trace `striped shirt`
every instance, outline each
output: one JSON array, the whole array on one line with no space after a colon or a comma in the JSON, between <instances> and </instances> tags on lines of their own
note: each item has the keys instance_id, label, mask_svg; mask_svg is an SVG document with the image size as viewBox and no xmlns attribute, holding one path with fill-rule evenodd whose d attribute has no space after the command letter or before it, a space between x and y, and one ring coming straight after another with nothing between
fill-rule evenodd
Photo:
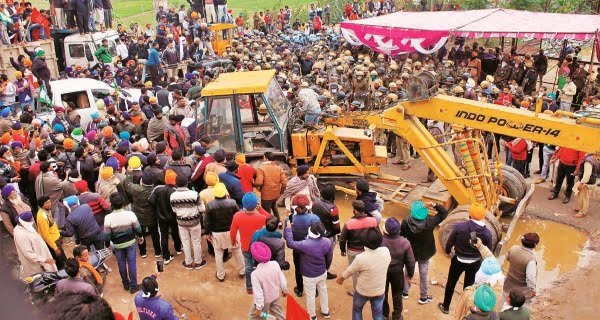
<instances>
[{"instance_id":1,"label":"striped shirt","mask_svg":"<svg viewBox=\"0 0 600 320\"><path fill-rule=\"evenodd\" d=\"M198 192L189 189L185 187L179 187L171 194L170 199L171 206L176 215L176 218L179 225L191 227L197 225L200 221L202 217L202 213L205 212L205 206L199 196Z\"/></svg>"}]
</instances>

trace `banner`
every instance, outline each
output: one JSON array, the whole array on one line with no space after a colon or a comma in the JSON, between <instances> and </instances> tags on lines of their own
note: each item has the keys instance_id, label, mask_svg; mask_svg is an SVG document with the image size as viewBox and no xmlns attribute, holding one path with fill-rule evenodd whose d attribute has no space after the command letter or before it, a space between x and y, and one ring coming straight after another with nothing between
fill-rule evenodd
<instances>
[{"instance_id":1,"label":"banner","mask_svg":"<svg viewBox=\"0 0 600 320\"><path fill-rule=\"evenodd\" d=\"M298 303L292 296L292 295L288 293L287 296L287 305L286 320L307 320L311 319L307 311L300 305Z\"/></svg>"},{"instance_id":2,"label":"banner","mask_svg":"<svg viewBox=\"0 0 600 320\"><path fill-rule=\"evenodd\" d=\"M51 39L50 26L50 21L42 15L41 14L36 8L33 8L32 11L31 15L31 19L32 23L39 24L43 26L44 30L45 31L46 39ZM36 29L32 31L32 39L37 40L39 40L39 31Z\"/></svg>"}]
</instances>

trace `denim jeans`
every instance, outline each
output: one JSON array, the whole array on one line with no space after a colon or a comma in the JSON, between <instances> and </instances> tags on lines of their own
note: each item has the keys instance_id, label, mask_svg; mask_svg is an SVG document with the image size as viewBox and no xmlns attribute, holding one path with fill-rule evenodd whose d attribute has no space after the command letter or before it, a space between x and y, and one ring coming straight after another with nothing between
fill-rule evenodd
<instances>
[{"instance_id":1,"label":"denim jeans","mask_svg":"<svg viewBox=\"0 0 600 320\"><path fill-rule=\"evenodd\" d=\"M137 287L137 278L136 255L136 246L137 245L133 244L123 249L115 249L115 255L117 259L118 263L118 267L122 282L124 287L135 288Z\"/></svg>"},{"instance_id":2,"label":"denim jeans","mask_svg":"<svg viewBox=\"0 0 600 320\"><path fill-rule=\"evenodd\" d=\"M550 161L551 158L554 154L555 150L553 150L544 145L543 150L543 165L541 171L541 178L546 179L548 178L549 169Z\"/></svg>"},{"instance_id":3,"label":"denim jeans","mask_svg":"<svg viewBox=\"0 0 600 320\"><path fill-rule=\"evenodd\" d=\"M355 291L353 297L353 303L352 320L363 320L362 312L364 305L369 301L371 304L372 320L383 320L383 305L384 295L377 296L373 297L366 297Z\"/></svg>"},{"instance_id":4,"label":"denim jeans","mask_svg":"<svg viewBox=\"0 0 600 320\"><path fill-rule=\"evenodd\" d=\"M253 263L254 265L254 261L252 257L252 254L249 252L242 251L242 253L244 260L245 267L245 271L246 289L252 289L251 278L251 274L254 268Z\"/></svg>"},{"instance_id":5,"label":"denim jeans","mask_svg":"<svg viewBox=\"0 0 600 320\"><path fill-rule=\"evenodd\" d=\"M420 298L426 298L428 295L428 275L430 259L426 259L424 260L417 260L416 262L418 265L419 274L420 288ZM407 276L406 272L404 272L404 288L403 292L408 295L411 285L411 283Z\"/></svg>"},{"instance_id":6,"label":"denim jeans","mask_svg":"<svg viewBox=\"0 0 600 320\"><path fill-rule=\"evenodd\" d=\"M227 13L227 5L219 5L217 6L217 10L218 22L224 23L225 21L226 23Z\"/></svg>"}]
</instances>

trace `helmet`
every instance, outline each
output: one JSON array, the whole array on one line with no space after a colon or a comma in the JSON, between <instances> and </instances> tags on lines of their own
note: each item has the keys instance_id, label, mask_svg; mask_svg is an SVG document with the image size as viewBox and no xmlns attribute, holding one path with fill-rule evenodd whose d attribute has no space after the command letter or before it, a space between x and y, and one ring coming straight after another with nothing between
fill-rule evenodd
<instances>
[{"instance_id":1,"label":"helmet","mask_svg":"<svg viewBox=\"0 0 600 320\"><path fill-rule=\"evenodd\" d=\"M397 88L397 84L394 82L390 82L388 86L390 89L393 88Z\"/></svg>"},{"instance_id":2,"label":"helmet","mask_svg":"<svg viewBox=\"0 0 600 320\"><path fill-rule=\"evenodd\" d=\"M395 102L398 100L398 95L394 93L390 93L386 96L390 101Z\"/></svg>"},{"instance_id":3,"label":"helmet","mask_svg":"<svg viewBox=\"0 0 600 320\"><path fill-rule=\"evenodd\" d=\"M405 72L401 74L401 78L408 78L411 76L406 72Z\"/></svg>"},{"instance_id":4,"label":"helmet","mask_svg":"<svg viewBox=\"0 0 600 320\"><path fill-rule=\"evenodd\" d=\"M370 71L370 75L373 76L377 76L377 72L375 70L371 70L373 71Z\"/></svg>"},{"instance_id":5,"label":"helmet","mask_svg":"<svg viewBox=\"0 0 600 320\"><path fill-rule=\"evenodd\" d=\"M364 72L360 71L357 71L356 74L356 76L364 76Z\"/></svg>"},{"instance_id":6,"label":"helmet","mask_svg":"<svg viewBox=\"0 0 600 320\"><path fill-rule=\"evenodd\" d=\"M464 89L460 86L456 86L453 91L455 94L464 93Z\"/></svg>"}]
</instances>

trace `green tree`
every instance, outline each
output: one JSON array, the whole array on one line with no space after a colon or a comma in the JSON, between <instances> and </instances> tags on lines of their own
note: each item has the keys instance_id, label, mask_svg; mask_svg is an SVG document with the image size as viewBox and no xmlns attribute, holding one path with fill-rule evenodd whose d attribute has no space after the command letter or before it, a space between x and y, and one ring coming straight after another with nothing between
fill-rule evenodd
<instances>
[{"instance_id":1,"label":"green tree","mask_svg":"<svg viewBox=\"0 0 600 320\"><path fill-rule=\"evenodd\" d=\"M488 0L463 0L461 6L460 4L461 9L469 10L484 9L490 7L490 1Z\"/></svg>"}]
</instances>

